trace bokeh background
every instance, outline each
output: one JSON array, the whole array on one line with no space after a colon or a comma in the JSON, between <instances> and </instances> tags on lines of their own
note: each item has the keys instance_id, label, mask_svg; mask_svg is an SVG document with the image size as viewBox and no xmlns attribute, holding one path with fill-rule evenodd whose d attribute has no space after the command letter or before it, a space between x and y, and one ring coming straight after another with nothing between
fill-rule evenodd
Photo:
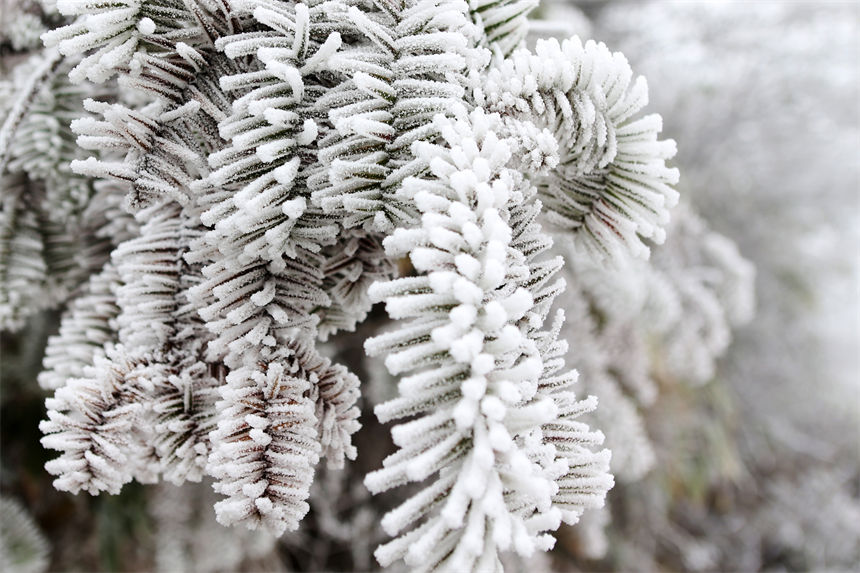
<instances>
[{"instance_id":1,"label":"bokeh background","mask_svg":"<svg viewBox=\"0 0 860 573\"><path fill-rule=\"evenodd\" d=\"M619 292L593 307L578 309L583 297L567 299L571 362L581 371L584 390L598 395L606 412L594 423L606 433L617 481L604 510L587 513L579 526L560 530L557 548L547 557L509 563L511 571L755 571L854 570L860 562L860 6L852 1L552 1L538 9L534 37L575 34L600 41L625 54L635 72L648 78L652 110L664 116L664 135L678 141L682 202L673 236L652 257L663 278L681 281L674 268L695 269L703 250L723 261L732 291L720 299L725 316L695 326L680 318L661 332L661 354L653 349L653 334L641 326L642 304L634 304L645 271L630 268L616 276ZM378 466L390 447L387 429L374 422L369 405L391 392L392 380L359 353L364 332L346 337L328 350L356 369L365 384L364 428L358 433L359 461L346 471L320 471L310 514L300 531L277 541L259 533L224 529L215 523L208 484L175 487L129 484L119 496L75 496L55 491L42 465L52 456L39 445L38 421L44 417L44 394L36 383L46 339L58 329L59 310L31 317L22 331L2 334L0 433L0 571L308 571L373 569L372 549L383 537L378 522L388 503L384 497L371 503L360 481L365 472ZM0 82L10 83L17 54L32 48L52 16L35 0L1 0L0 5ZM682 307L681 311L708 318L707 309ZM374 329L383 318L377 312L364 329ZM586 267L577 277L601 272Z\"/></svg>"}]
</instances>

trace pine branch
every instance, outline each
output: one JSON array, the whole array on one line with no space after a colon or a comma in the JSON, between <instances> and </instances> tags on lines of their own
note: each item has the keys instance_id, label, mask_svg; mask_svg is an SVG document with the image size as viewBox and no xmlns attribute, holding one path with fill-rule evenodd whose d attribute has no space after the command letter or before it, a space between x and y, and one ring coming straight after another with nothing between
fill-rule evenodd
<instances>
[{"instance_id":1,"label":"pine branch","mask_svg":"<svg viewBox=\"0 0 860 573\"><path fill-rule=\"evenodd\" d=\"M351 437L360 427L358 420L360 412L356 405L360 394L358 378L342 365L332 364L330 360L322 356L311 346L305 343L293 341L285 345L293 354L289 362L291 375L312 382L308 391L308 396L315 404L315 417L317 421L317 435L322 449L321 455L327 459L329 468L338 469L344 467L344 458L354 460L358 452L351 442Z\"/></svg>"},{"instance_id":2,"label":"pine branch","mask_svg":"<svg viewBox=\"0 0 860 573\"><path fill-rule=\"evenodd\" d=\"M139 423L142 417L143 403L141 396L149 384L149 376L143 363L129 359L122 347L107 346L104 357L96 354L93 365L85 368L83 377L70 379L64 386L57 389L54 397L47 400L48 420L40 422L40 429L45 435L40 442L44 447L62 452L60 456L46 464L47 471L58 476L53 485L59 490L77 493L82 489L94 495L102 491L117 495L123 485L134 478L149 474L146 464L146 436L141 434Z\"/></svg>"},{"instance_id":3,"label":"pine branch","mask_svg":"<svg viewBox=\"0 0 860 573\"><path fill-rule=\"evenodd\" d=\"M663 299L675 308L662 313L667 317L659 331L664 345L667 371L690 383L703 384L713 379L716 372L716 359L724 354L731 341L732 328L747 323L753 313L755 293L755 271L751 264L739 254L736 246L725 237L711 230L705 222L688 208L682 208L669 230L669 242L655 253L653 268L648 270L655 275L655 280L664 290ZM655 304L652 313L657 315L662 309Z\"/></svg>"},{"instance_id":4,"label":"pine branch","mask_svg":"<svg viewBox=\"0 0 860 573\"><path fill-rule=\"evenodd\" d=\"M65 58L57 61L51 73L29 97L26 113L15 130L14 145L10 150L8 166L9 172L23 172L33 181L42 181L45 187L45 193L42 210L49 219L63 225L71 223L82 224L78 220L91 201L94 191L92 180L73 174L68 163L82 156L81 150L76 146L74 136L69 126L70 122L83 111L82 100L94 94L92 88L72 85L66 75L75 62L75 58Z\"/></svg>"},{"instance_id":5,"label":"pine branch","mask_svg":"<svg viewBox=\"0 0 860 573\"><path fill-rule=\"evenodd\" d=\"M72 23L46 33L41 37L47 47L57 47L60 53L67 56L90 52L68 75L75 84L86 80L96 83L103 83L118 73L127 74L140 69L139 54L149 51L159 52L179 41L188 40L198 35L193 16L182 0L59 0L56 7L64 16L78 16Z\"/></svg>"},{"instance_id":6,"label":"pine branch","mask_svg":"<svg viewBox=\"0 0 860 573\"><path fill-rule=\"evenodd\" d=\"M370 296L384 300L392 318L413 319L400 330L371 339L365 346L369 354L389 353L385 364L393 374L418 370L399 384L401 396L376 408L380 421L419 416L394 428L393 437L400 450L385 461L384 468L368 475L366 484L374 493L439 474L433 482L383 518L383 527L394 536L420 521L418 526L378 549L376 558L385 566L402 557L408 565L425 569L483 570L500 567L497 552L511 550L527 556L537 549L547 550L554 541L544 532L558 528L562 518L573 522L585 506L599 503L612 481L606 474L609 453L595 455L583 447L597 443L601 436L588 433L583 425L571 420L594 405L577 402L566 389L575 378L568 375L554 376L564 346L554 341L558 330L548 334L539 330L561 284L549 282L561 262L534 260L552 244L533 221L540 207L534 201L534 190L518 173L505 167L512 157L509 145L492 131L501 124L499 117L461 111L457 121L436 120L447 145L422 144L414 148L428 160L434 179L408 179L403 190L422 212L422 228L397 230L385 243L390 255L408 254L420 276L375 284ZM544 430L559 444L558 450L543 441Z\"/></svg>"},{"instance_id":7,"label":"pine branch","mask_svg":"<svg viewBox=\"0 0 860 573\"><path fill-rule=\"evenodd\" d=\"M119 338L126 347L149 366L151 388L143 397L146 402L146 422L157 463L157 470L173 483L180 484L186 480L201 481L210 449L208 435L215 423L216 388L222 383L221 365L204 361L205 348L209 337L195 307L189 304L187 296L189 289L200 282L200 270L186 263L183 258L190 242L203 233L198 220L175 204L168 203L141 213L141 217L148 219L138 238L124 243L114 251L114 259L123 282L118 291L118 304L122 310L117 319Z\"/></svg>"},{"instance_id":8,"label":"pine branch","mask_svg":"<svg viewBox=\"0 0 860 573\"><path fill-rule=\"evenodd\" d=\"M14 136L18 127L26 115L36 94L55 72L62 60L60 54L54 51L48 51L42 56L35 56L36 64L35 70L28 78L26 82L18 92L13 103L0 128L0 176L5 172Z\"/></svg>"},{"instance_id":9,"label":"pine branch","mask_svg":"<svg viewBox=\"0 0 860 573\"><path fill-rule=\"evenodd\" d=\"M252 529L260 527L277 535L289 529L295 529L308 510L307 499L315 465L319 458L320 446L315 430L314 402L304 396L311 386L308 380L291 376L289 366L276 358L260 367L244 366L232 371L226 378L226 385L220 388L221 399L217 405L220 414L217 427L210 435L214 447L209 460L208 472L216 478L215 490L228 498L215 504L218 521L225 525L241 523Z\"/></svg>"},{"instance_id":10,"label":"pine branch","mask_svg":"<svg viewBox=\"0 0 860 573\"><path fill-rule=\"evenodd\" d=\"M198 187L199 203L208 209L200 217L212 230L194 244L189 260L206 264L203 273L207 280L191 293L210 329L218 336L210 346L212 359L223 359L229 367L266 361L276 345L293 338L290 329L301 328L306 338L315 336L316 310L331 303L322 288L322 246L333 243L338 231L337 219L310 205L304 181L315 164L319 115L315 110L315 101L328 81L328 62L339 46L339 35L333 34L319 43L319 32L306 5L297 5L294 10L264 3L254 3L248 7L273 33L248 32L220 39L217 44L229 58L240 59L252 54L259 58L261 69L222 78L222 89L243 94L233 103L233 113L219 124L220 134L231 143L208 159L214 170Z\"/></svg>"},{"instance_id":11,"label":"pine branch","mask_svg":"<svg viewBox=\"0 0 860 573\"><path fill-rule=\"evenodd\" d=\"M82 294L74 299L62 317L59 333L49 338L43 362L44 370L38 376L39 385L45 390L55 390L65 385L68 379L82 377L86 366L93 364L97 355L103 355L106 345L117 342L117 334L115 320L120 311L116 301L116 292L119 282L119 276L114 266L108 261L101 272L92 276L85 287Z\"/></svg>"},{"instance_id":12,"label":"pine branch","mask_svg":"<svg viewBox=\"0 0 860 573\"><path fill-rule=\"evenodd\" d=\"M132 190L127 199L128 206L135 210L151 205L156 199L165 196L184 204L189 202L189 188L204 167L203 159L197 151L189 148L177 129L172 129L168 122L199 112L200 104L193 100L175 110L164 111L160 103L156 102L140 110L133 110L120 103L110 104L87 99L83 104L87 111L104 115L104 122L88 116L71 122L73 131L78 134L78 145L85 149L127 152L123 161L101 160L94 157L71 162L72 169L77 173L91 177L116 179L130 184Z\"/></svg>"},{"instance_id":13,"label":"pine branch","mask_svg":"<svg viewBox=\"0 0 860 573\"><path fill-rule=\"evenodd\" d=\"M329 116L336 130L320 142L320 157L327 171L310 181L314 199L327 211L345 210L347 214L344 224L348 227L360 226L389 234L393 228L414 220L416 215L411 205L401 199L398 191L404 180L428 169L422 158L410 153L410 146L417 141L434 141L439 135L432 120L436 114L449 114L453 106L462 104L470 69L485 67L488 56L476 47L477 30L469 19L467 7L464 2L423 0L405 3L402 12L379 1L380 13L365 13L358 6L347 7L337 3L329 4L331 17L341 24L348 25L367 40L352 50L345 50L337 61L338 69L349 76L349 80L332 89L320 99L320 104L330 109Z\"/></svg>"},{"instance_id":14,"label":"pine branch","mask_svg":"<svg viewBox=\"0 0 860 573\"><path fill-rule=\"evenodd\" d=\"M0 216L0 286L0 327L4 330L17 330L23 326L27 316L44 308L46 301L42 295L48 271L44 256L44 246L36 212L28 205L30 182L22 175L0 175L4 191Z\"/></svg>"},{"instance_id":15,"label":"pine branch","mask_svg":"<svg viewBox=\"0 0 860 573\"><path fill-rule=\"evenodd\" d=\"M481 28L485 44L496 54L507 56L515 49L522 48L529 29L528 14L538 6L540 0L471 0L470 5L470 12L477 25Z\"/></svg>"},{"instance_id":16,"label":"pine branch","mask_svg":"<svg viewBox=\"0 0 860 573\"><path fill-rule=\"evenodd\" d=\"M578 244L596 258L618 259L625 252L646 258L650 250L641 240L647 238L660 244L665 238L664 226L668 221L668 208L674 206L678 195L669 185L677 182L678 170L666 168L664 162L675 154L674 141L656 141L662 122L656 114L633 120L634 115L647 103L647 86L641 77L630 87L632 76L629 66L621 53L611 54L604 45L589 41L584 45L575 37L560 44L554 40L539 40L534 54L522 49L490 70L476 96L478 103L494 111L529 120L555 134L560 150L560 165L538 181L551 221L559 228L575 236Z\"/></svg>"}]
</instances>

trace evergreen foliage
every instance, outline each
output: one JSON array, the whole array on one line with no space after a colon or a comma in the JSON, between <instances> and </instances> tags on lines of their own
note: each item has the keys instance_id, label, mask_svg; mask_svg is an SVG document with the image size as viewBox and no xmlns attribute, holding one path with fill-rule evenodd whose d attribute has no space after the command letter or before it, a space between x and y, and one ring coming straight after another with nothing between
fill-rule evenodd
<instances>
[{"instance_id":1,"label":"evergreen foliage","mask_svg":"<svg viewBox=\"0 0 860 573\"><path fill-rule=\"evenodd\" d=\"M61 453L46 465L60 490L117 493L129 481L183 483L213 477L218 521L280 535L301 525L320 457L335 469L359 455L351 437L358 429L359 378L316 344L355 329L381 301L397 327L369 339L364 347L400 379L398 396L376 406L379 421L398 421L391 431L397 449L364 482L376 494L417 481L423 485L381 519L392 539L374 554L384 567L399 561L422 570L499 570L509 551L524 557L552 548L559 525L575 523L586 508L600 507L613 482L601 432L589 429L581 416L595 410L596 400L574 394L577 372L564 368L563 311L547 321L566 282L558 277L565 258L548 256L555 236L594 264L648 258L647 242L663 242L678 173L664 165L674 154L674 141L658 141L660 116L636 117L648 98L644 80L634 79L623 55L578 39L539 42L533 53L524 48L533 0L307 0L59 0L64 24L42 35L47 50L23 68L32 70L7 109L0 136L3 202L0 236L0 318L4 329L18 328L36 310L67 304L59 333L50 339L39 383L51 391L42 444ZM683 307L694 305L708 321L722 301L722 285L675 283ZM717 353L728 340L718 329L702 343ZM715 243L709 254L719 260L726 250Z\"/></svg>"}]
</instances>

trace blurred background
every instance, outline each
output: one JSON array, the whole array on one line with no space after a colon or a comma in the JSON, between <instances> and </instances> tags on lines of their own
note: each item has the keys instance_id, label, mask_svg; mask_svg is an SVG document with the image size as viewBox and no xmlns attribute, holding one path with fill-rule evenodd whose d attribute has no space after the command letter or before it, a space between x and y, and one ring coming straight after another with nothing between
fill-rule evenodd
<instances>
[{"instance_id":1,"label":"blurred background","mask_svg":"<svg viewBox=\"0 0 860 573\"><path fill-rule=\"evenodd\" d=\"M665 245L653 249L651 264L607 271L575 260L568 270L572 290L561 302L568 314L569 363L579 369L583 393L597 394L601 406L591 423L605 432L617 481L604 509L585 514L580 525L560 530L556 550L531 562L510 561L510 571L784 571L855 570L860 562L860 38L860 4L850 1L545 1L535 14L534 38L575 34L600 41L625 54L635 72L648 78L651 110L663 116L665 137L677 140L682 200ZM383 320L378 312L359 333L342 338L328 350L356 370L364 382L364 426L358 435L359 461L343 471L320 470L309 515L300 531L276 541L262 534L223 528L214 522L209 484L146 486L130 483L119 496L75 496L55 491L42 465L51 457L38 443L45 396L36 383L46 339L58 329L59 310L30 317L22 331L2 334L0 417L2 432L0 474L0 571L363 571L375 568L371 550L384 538L378 519L396 501L382 496L371 503L360 479L391 450L386 428L374 422L371 406L390 395L395 385L378 364L360 356L361 340ZM31 49L52 18L39 1L0 2L0 75L8 83L15 54ZM607 280L619 288L605 294Z\"/></svg>"}]
</instances>

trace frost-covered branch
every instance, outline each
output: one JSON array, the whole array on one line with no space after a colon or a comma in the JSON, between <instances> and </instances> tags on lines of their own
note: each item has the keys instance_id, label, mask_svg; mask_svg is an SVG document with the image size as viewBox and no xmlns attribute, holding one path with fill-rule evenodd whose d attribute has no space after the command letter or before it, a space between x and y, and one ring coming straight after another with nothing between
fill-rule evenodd
<instances>
[{"instance_id":1,"label":"frost-covered branch","mask_svg":"<svg viewBox=\"0 0 860 573\"><path fill-rule=\"evenodd\" d=\"M431 483L383 518L383 525L390 534L401 536L377 550L377 557L384 566L401 557L412 567L463 570L499 569L498 551L514 550L522 555L551 548L553 541L545 532L557 528L562 519L572 523L586 506L600 504L612 481L606 473L608 453L595 454L587 447L603 440L572 419L595 405L577 402L568 388L576 376L552 374L561 366L552 360L555 334L539 330L562 283L550 281L562 263L534 259L552 244L532 221L540 207L534 200L534 189L516 172L505 167L511 156L510 147L492 131L501 121L478 110L469 115L462 108L456 121L436 120L445 145L419 144L413 148L429 162L432 178L408 178L402 191L423 213L419 229L398 229L385 243L390 255L408 254L419 275L376 285L370 290L373 297L384 301L391 317L409 321L403 328L367 341L369 354L387 352L386 365L393 374L417 371L400 382L400 397L377 407L376 414L384 421L420 415L392 429L399 450L365 480L370 489L377 492L435 476Z\"/></svg>"},{"instance_id":2,"label":"frost-covered branch","mask_svg":"<svg viewBox=\"0 0 860 573\"><path fill-rule=\"evenodd\" d=\"M651 115L636 119L635 115L647 102L647 88L644 78L633 79L629 65L622 54L610 52L605 45L589 41L584 45L575 37L560 43L556 40L538 40L534 53L520 49L490 69L476 96L478 102L493 111L526 118L555 135L560 150L559 165L538 181L549 219L559 228L575 236L578 243L594 257L616 259L625 252L647 257L649 249L641 240L647 238L659 243L664 240L669 208L677 202L677 192L670 186L678 181L678 170L665 167L665 161L675 155L675 142L656 140L662 125L659 115Z\"/></svg>"}]
</instances>

